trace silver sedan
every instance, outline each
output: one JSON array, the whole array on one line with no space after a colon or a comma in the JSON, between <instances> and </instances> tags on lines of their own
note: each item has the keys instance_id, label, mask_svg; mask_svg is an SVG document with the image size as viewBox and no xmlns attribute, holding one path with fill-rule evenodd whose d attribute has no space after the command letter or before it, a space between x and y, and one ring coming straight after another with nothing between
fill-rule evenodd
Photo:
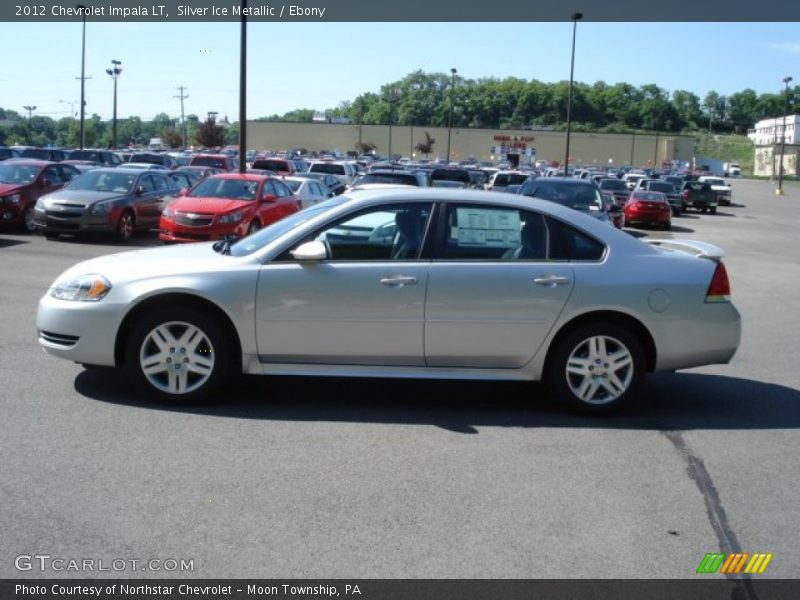
<instances>
[{"instance_id":1,"label":"silver sedan","mask_svg":"<svg viewBox=\"0 0 800 600\"><path fill-rule=\"evenodd\" d=\"M721 249L701 242L678 240L644 242L574 210L546 201L491 192L429 188L364 191L337 197L290 216L245 239L125 252L80 263L60 276L41 299L37 319L39 342L47 353L82 364L119 367L146 396L158 401L188 403L211 398L236 374L408 377L546 381L549 392L569 407L593 414L613 411L635 397L644 373L730 362L740 341L740 316L730 300L730 290Z\"/></svg>"}]
</instances>

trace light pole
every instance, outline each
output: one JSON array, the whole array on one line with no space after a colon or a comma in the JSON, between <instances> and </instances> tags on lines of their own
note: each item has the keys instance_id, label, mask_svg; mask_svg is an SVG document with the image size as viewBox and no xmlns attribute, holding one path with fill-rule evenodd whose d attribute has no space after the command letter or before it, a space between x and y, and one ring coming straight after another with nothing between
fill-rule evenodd
<instances>
[{"instance_id":1,"label":"light pole","mask_svg":"<svg viewBox=\"0 0 800 600\"><path fill-rule=\"evenodd\" d=\"M775 194L783 195L782 185L785 144L786 132L786 120L788 109L788 85L792 80L792 76L784 77L783 81L785 85L785 100L784 105L783 126L781 140L781 151L779 167L779 174L778 187Z\"/></svg>"},{"instance_id":2,"label":"light pole","mask_svg":"<svg viewBox=\"0 0 800 600\"><path fill-rule=\"evenodd\" d=\"M389 104L390 108L389 122L388 157L390 163L392 160L392 129L394 118L394 106L399 100L396 90L392 89L389 94L385 99Z\"/></svg>"},{"instance_id":3,"label":"light pole","mask_svg":"<svg viewBox=\"0 0 800 600\"><path fill-rule=\"evenodd\" d=\"M247 171L246 126L246 117L247 61L247 0L242 0L241 5L242 9L240 29L240 75L239 98L239 138L238 142L239 150L239 173L243 174Z\"/></svg>"},{"instance_id":4,"label":"light pole","mask_svg":"<svg viewBox=\"0 0 800 600\"><path fill-rule=\"evenodd\" d=\"M86 13L88 9L85 5L79 4L75 7L81 10L82 18L82 41L81 64L81 74L80 78L81 82L80 103L80 149L84 149L85 141L85 54L86 28Z\"/></svg>"},{"instance_id":5,"label":"light pole","mask_svg":"<svg viewBox=\"0 0 800 600\"><path fill-rule=\"evenodd\" d=\"M448 132L447 155L446 160L449 165L451 154L451 138L452 122L454 106L454 96L455 76L457 72L456 68L451 68L451 78L450 103L448 123Z\"/></svg>"},{"instance_id":6,"label":"light pole","mask_svg":"<svg viewBox=\"0 0 800 600\"><path fill-rule=\"evenodd\" d=\"M114 83L113 94L113 113L112 136L112 149L117 148L117 80L122 71L121 66L121 61L115 60L111 60L112 68L106 69L106 73L112 78Z\"/></svg>"},{"instance_id":7,"label":"light pole","mask_svg":"<svg viewBox=\"0 0 800 600\"><path fill-rule=\"evenodd\" d=\"M572 14L570 18L573 22L573 36L572 43L571 64L569 88L568 93L567 118L566 143L565 160L565 178L568 174L571 127L571 107L573 87L574 73L575 48L577 21L583 19L583 13L577 12Z\"/></svg>"},{"instance_id":8,"label":"light pole","mask_svg":"<svg viewBox=\"0 0 800 600\"><path fill-rule=\"evenodd\" d=\"M28 141L29 145L32 145L32 112L38 107L34 106L28 105L23 107L23 108L29 112L29 118L28 137Z\"/></svg>"},{"instance_id":9,"label":"light pole","mask_svg":"<svg viewBox=\"0 0 800 600\"><path fill-rule=\"evenodd\" d=\"M75 110L74 109L76 102L72 101L60 100L57 101L60 103L69 104L70 106L70 116L74 118L77 114Z\"/></svg>"}]
</instances>

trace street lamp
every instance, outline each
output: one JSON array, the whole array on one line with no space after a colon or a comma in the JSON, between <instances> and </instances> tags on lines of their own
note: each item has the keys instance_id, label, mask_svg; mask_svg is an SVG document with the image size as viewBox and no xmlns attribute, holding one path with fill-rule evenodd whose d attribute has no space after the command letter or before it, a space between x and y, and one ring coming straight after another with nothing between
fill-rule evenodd
<instances>
[{"instance_id":1,"label":"street lamp","mask_svg":"<svg viewBox=\"0 0 800 600\"><path fill-rule=\"evenodd\" d=\"M247 0L241 0L241 6L242 10L240 28L240 69L239 102L239 138L238 143L239 157L239 173L244 174L247 168L246 159L247 154L246 125L246 112L247 104L246 100L247 76Z\"/></svg>"},{"instance_id":2,"label":"street lamp","mask_svg":"<svg viewBox=\"0 0 800 600\"><path fill-rule=\"evenodd\" d=\"M117 80L122 71L121 66L121 61L111 60L112 68L106 69L106 73L114 80L113 101L113 114L112 137L112 148L117 148Z\"/></svg>"},{"instance_id":3,"label":"street lamp","mask_svg":"<svg viewBox=\"0 0 800 600\"><path fill-rule=\"evenodd\" d=\"M568 176L570 142L571 128L571 107L573 87L574 73L575 48L577 21L583 19L583 14L579 12L575 12L569 17L573 22L573 34L572 43L571 64L567 111L566 151L565 152L565 177Z\"/></svg>"},{"instance_id":4,"label":"street lamp","mask_svg":"<svg viewBox=\"0 0 800 600\"><path fill-rule=\"evenodd\" d=\"M29 145L32 145L32 112L38 107L34 106L27 105L27 106L22 107L29 112L29 118L28 137L28 141Z\"/></svg>"},{"instance_id":5,"label":"street lamp","mask_svg":"<svg viewBox=\"0 0 800 600\"><path fill-rule=\"evenodd\" d=\"M447 155L447 162L449 165L451 153L451 138L452 122L454 106L454 94L455 76L457 72L456 68L451 68L451 73L452 77L451 81L450 100L450 105L448 123L448 132Z\"/></svg>"},{"instance_id":6,"label":"street lamp","mask_svg":"<svg viewBox=\"0 0 800 600\"><path fill-rule=\"evenodd\" d=\"M783 193L782 187L783 173L784 153L785 149L786 127L786 118L788 110L788 85L792 80L792 76L784 77L783 81L785 85L785 99L784 106L783 125L781 141L781 151L779 167L779 174L778 187L775 194L782 195Z\"/></svg>"},{"instance_id":7,"label":"street lamp","mask_svg":"<svg viewBox=\"0 0 800 600\"><path fill-rule=\"evenodd\" d=\"M79 4L75 7L81 11L82 17L82 41L81 64L81 74L80 78L81 82L80 105L80 149L84 149L85 141L85 54L86 28L86 13L88 9L85 5Z\"/></svg>"}]
</instances>

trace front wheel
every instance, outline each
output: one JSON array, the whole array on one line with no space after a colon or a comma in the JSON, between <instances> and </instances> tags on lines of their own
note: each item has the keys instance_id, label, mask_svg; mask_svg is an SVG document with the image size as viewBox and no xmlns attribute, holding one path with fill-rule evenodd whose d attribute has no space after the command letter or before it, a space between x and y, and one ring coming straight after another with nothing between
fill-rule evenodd
<instances>
[{"instance_id":1,"label":"front wheel","mask_svg":"<svg viewBox=\"0 0 800 600\"><path fill-rule=\"evenodd\" d=\"M260 225L257 219L253 219L250 223L248 229L248 235L250 235L255 233L260 230Z\"/></svg>"},{"instance_id":2,"label":"front wheel","mask_svg":"<svg viewBox=\"0 0 800 600\"><path fill-rule=\"evenodd\" d=\"M642 346L638 338L622 326L611 323L595 323L582 326L570 331L558 339L548 362L547 383L556 400L572 410L586 414L608 414L618 410L635 397L643 375L645 362Z\"/></svg>"},{"instance_id":3,"label":"front wheel","mask_svg":"<svg viewBox=\"0 0 800 600\"><path fill-rule=\"evenodd\" d=\"M234 350L229 342L230 337L217 320L196 309L164 308L146 316L135 325L127 341L124 367L130 381L143 392L156 401L172 404L189 404L206 400L229 379L232 369Z\"/></svg>"},{"instance_id":4,"label":"front wheel","mask_svg":"<svg viewBox=\"0 0 800 600\"><path fill-rule=\"evenodd\" d=\"M23 224L24 228L27 233L33 233L37 232L38 228L36 226L34 219L34 205L28 206L23 215Z\"/></svg>"},{"instance_id":5,"label":"front wheel","mask_svg":"<svg viewBox=\"0 0 800 600\"><path fill-rule=\"evenodd\" d=\"M715 215L717 211L717 207L711 207L709 210L711 215Z\"/></svg>"},{"instance_id":6,"label":"front wheel","mask_svg":"<svg viewBox=\"0 0 800 600\"><path fill-rule=\"evenodd\" d=\"M135 226L135 221L134 216L131 211L127 210L123 212L118 221L116 231L118 240L122 242L126 242L130 240L133 234Z\"/></svg>"}]
</instances>

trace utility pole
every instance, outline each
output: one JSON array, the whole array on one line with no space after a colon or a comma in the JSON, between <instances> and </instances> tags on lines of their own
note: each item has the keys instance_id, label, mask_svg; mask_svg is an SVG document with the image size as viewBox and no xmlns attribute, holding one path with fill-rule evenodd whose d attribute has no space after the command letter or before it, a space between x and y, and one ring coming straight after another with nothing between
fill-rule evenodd
<instances>
[{"instance_id":1,"label":"utility pole","mask_svg":"<svg viewBox=\"0 0 800 600\"><path fill-rule=\"evenodd\" d=\"M779 166L779 174L778 187L776 191L776 195L783 195L783 191L782 186L784 169L783 165L784 161L785 144L786 134L786 120L788 109L788 84L794 79L790 76L784 78L783 81L785 85L785 96L782 133L781 138L781 152Z\"/></svg>"},{"instance_id":2,"label":"utility pole","mask_svg":"<svg viewBox=\"0 0 800 600\"><path fill-rule=\"evenodd\" d=\"M107 74L112 78L114 83L113 88L113 117L112 140L112 149L117 148L117 80L121 73L122 69L120 66L122 61L112 60L112 68L106 70Z\"/></svg>"},{"instance_id":3,"label":"utility pole","mask_svg":"<svg viewBox=\"0 0 800 600\"><path fill-rule=\"evenodd\" d=\"M190 96L183 91L186 90L186 86L180 86L177 88L181 94L172 97L180 99L181 105L182 141L183 145L183 149L186 149L187 143L186 145L187 137L185 120L184 105L184 100Z\"/></svg>"},{"instance_id":4,"label":"utility pole","mask_svg":"<svg viewBox=\"0 0 800 600\"><path fill-rule=\"evenodd\" d=\"M29 145L32 145L32 112L38 107L31 105L27 105L23 107L29 113L28 134L28 141Z\"/></svg>"},{"instance_id":5,"label":"utility pole","mask_svg":"<svg viewBox=\"0 0 800 600\"><path fill-rule=\"evenodd\" d=\"M82 20L82 40L81 63L81 74L80 78L81 83L80 104L80 149L84 149L85 141L85 80L91 78L85 76L85 58L86 36L86 13L88 9L85 5L79 4L75 7L81 10Z\"/></svg>"}]
</instances>

